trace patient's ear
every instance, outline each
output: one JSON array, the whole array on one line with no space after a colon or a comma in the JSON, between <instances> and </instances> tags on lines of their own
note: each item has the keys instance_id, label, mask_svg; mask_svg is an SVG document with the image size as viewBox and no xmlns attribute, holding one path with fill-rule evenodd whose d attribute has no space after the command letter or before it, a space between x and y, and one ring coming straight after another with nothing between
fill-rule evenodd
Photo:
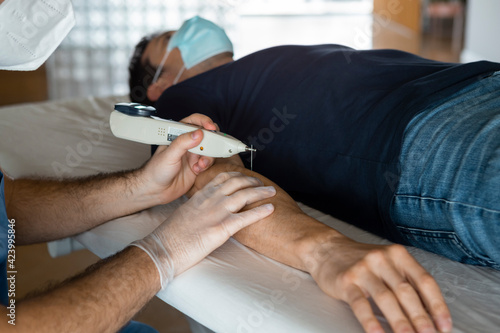
<instances>
[{"instance_id":1,"label":"patient's ear","mask_svg":"<svg viewBox=\"0 0 500 333\"><path fill-rule=\"evenodd\" d=\"M149 86L147 90L147 96L149 100L153 102L158 100L163 92L169 87L172 85L170 81L164 77L160 77L157 81Z\"/></svg>"},{"instance_id":2,"label":"patient's ear","mask_svg":"<svg viewBox=\"0 0 500 333\"><path fill-rule=\"evenodd\" d=\"M156 82L150 85L147 90L147 96L149 100L153 102L157 101L165 89L164 90L161 84L161 79Z\"/></svg>"}]
</instances>

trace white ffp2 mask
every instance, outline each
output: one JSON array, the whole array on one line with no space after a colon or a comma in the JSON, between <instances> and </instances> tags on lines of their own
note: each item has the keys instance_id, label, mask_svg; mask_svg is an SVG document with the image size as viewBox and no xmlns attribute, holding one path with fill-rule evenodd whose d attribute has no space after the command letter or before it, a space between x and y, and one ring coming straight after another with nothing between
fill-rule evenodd
<instances>
[{"instance_id":1,"label":"white ffp2 mask","mask_svg":"<svg viewBox=\"0 0 500 333\"><path fill-rule=\"evenodd\" d=\"M55 50L73 27L75 23L73 8L70 0L5 0L0 6L0 69L9 70L34 70L40 67Z\"/></svg>"}]
</instances>

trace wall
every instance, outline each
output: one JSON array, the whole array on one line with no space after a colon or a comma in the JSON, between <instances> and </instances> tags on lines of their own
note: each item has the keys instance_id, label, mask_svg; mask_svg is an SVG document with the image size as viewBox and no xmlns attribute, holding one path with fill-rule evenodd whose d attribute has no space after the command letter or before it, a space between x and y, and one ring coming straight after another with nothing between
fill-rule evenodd
<instances>
[{"instance_id":1,"label":"wall","mask_svg":"<svg viewBox=\"0 0 500 333\"><path fill-rule=\"evenodd\" d=\"M373 49L397 49L416 54L419 54L421 47L421 2L413 0L374 0L373 13Z\"/></svg>"},{"instance_id":2,"label":"wall","mask_svg":"<svg viewBox=\"0 0 500 333\"><path fill-rule=\"evenodd\" d=\"M496 0L468 0L467 5L465 41L465 47L461 55L461 62L469 62L479 60L487 60L500 62L500 44L498 41L498 34L500 31L500 22L499 18L500 10L500 1Z\"/></svg>"},{"instance_id":3,"label":"wall","mask_svg":"<svg viewBox=\"0 0 500 333\"><path fill-rule=\"evenodd\" d=\"M385 16L389 15L389 19L394 22L406 27L415 32L420 32L421 28L421 24L420 9L421 5L420 1L406 0L374 0L373 13L380 15Z\"/></svg>"},{"instance_id":4,"label":"wall","mask_svg":"<svg viewBox=\"0 0 500 333\"><path fill-rule=\"evenodd\" d=\"M45 66L42 66L41 68L35 71L24 72L20 71L8 71L0 70L0 105L6 105L20 103L40 101L46 100L48 97L47 83Z\"/></svg>"}]
</instances>

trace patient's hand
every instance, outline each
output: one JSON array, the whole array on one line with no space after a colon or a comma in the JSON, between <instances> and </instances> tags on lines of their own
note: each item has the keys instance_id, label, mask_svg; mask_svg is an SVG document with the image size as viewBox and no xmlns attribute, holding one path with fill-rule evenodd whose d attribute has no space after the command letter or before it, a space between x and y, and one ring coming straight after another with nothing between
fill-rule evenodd
<instances>
[{"instance_id":1,"label":"patient's hand","mask_svg":"<svg viewBox=\"0 0 500 333\"><path fill-rule=\"evenodd\" d=\"M435 327L442 332L450 332L452 327L450 314L444 299L436 282L428 272L400 245L374 245L358 243L344 236L335 236L316 243L306 261L307 269L322 290L333 297L347 302L350 306L366 332L384 332L373 312L369 298L375 302L388 321L394 332L435 332Z\"/></svg>"}]
</instances>

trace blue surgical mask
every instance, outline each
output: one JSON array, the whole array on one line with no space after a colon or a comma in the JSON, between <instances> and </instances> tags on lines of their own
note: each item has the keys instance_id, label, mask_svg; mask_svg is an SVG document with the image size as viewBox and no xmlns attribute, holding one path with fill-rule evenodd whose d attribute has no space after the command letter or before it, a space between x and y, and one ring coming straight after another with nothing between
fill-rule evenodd
<instances>
[{"instance_id":1,"label":"blue surgical mask","mask_svg":"<svg viewBox=\"0 0 500 333\"><path fill-rule=\"evenodd\" d=\"M184 69L189 69L198 64L218 54L225 52L233 52L233 46L224 30L212 22L197 16L196 16L183 23L179 30L175 32L168 43L166 52L152 82L155 83L161 72L163 66L171 50L177 47L179 50L185 66L180 70L173 83L176 84Z\"/></svg>"}]
</instances>

